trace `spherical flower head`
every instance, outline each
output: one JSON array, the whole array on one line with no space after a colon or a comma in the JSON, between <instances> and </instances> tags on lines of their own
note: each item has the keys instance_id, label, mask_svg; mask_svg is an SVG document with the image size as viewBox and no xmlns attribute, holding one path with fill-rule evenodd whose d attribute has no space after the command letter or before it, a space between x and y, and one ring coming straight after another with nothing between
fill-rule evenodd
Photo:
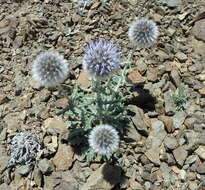
<instances>
[{"instance_id":1,"label":"spherical flower head","mask_svg":"<svg viewBox=\"0 0 205 190\"><path fill-rule=\"evenodd\" d=\"M118 149L119 145L119 136L117 131L116 130L116 129L109 125L99 125L95 127L94 127L89 136L89 144L90 146L94 151L95 152L101 155L109 155L116 151Z\"/></svg>"},{"instance_id":2,"label":"spherical flower head","mask_svg":"<svg viewBox=\"0 0 205 190\"><path fill-rule=\"evenodd\" d=\"M100 41L95 41L90 43L86 48L84 57L83 62L83 68L88 71L89 74L95 78L104 78L108 76L115 71L120 68L120 63L119 65L120 59L120 55L119 55L117 46L105 40L98 40Z\"/></svg>"},{"instance_id":3,"label":"spherical flower head","mask_svg":"<svg viewBox=\"0 0 205 190\"><path fill-rule=\"evenodd\" d=\"M41 149L41 142L39 138L35 135L30 132L20 132L22 133L17 133L16 136L13 137L11 142L10 153L11 151L10 165L23 164L31 164L34 162L35 162L37 151L38 153Z\"/></svg>"},{"instance_id":4,"label":"spherical flower head","mask_svg":"<svg viewBox=\"0 0 205 190\"><path fill-rule=\"evenodd\" d=\"M158 27L154 21L144 18L142 18L135 21L131 24L129 29L128 32L128 36L130 41L138 47L142 48L145 47L149 47L154 44L154 43L157 39L159 35L159 32Z\"/></svg>"},{"instance_id":5,"label":"spherical flower head","mask_svg":"<svg viewBox=\"0 0 205 190\"><path fill-rule=\"evenodd\" d=\"M56 52L50 51L46 51L37 56L35 60L33 61L32 70L32 74L35 80L36 80L43 86L49 87L53 87L63 82L66 78L69 70L68 65L66 61L63 57L63 56Z\"/></svg>"}]
</instances>

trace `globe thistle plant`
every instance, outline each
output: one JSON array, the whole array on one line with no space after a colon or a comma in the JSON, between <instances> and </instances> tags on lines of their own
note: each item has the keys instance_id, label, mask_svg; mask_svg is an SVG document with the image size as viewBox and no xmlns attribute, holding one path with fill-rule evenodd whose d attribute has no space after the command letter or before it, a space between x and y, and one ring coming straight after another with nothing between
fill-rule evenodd
<instances>
[{"instance_id":1,"label":"globe thistle plant","mask_svg":"<svg viewBox=\"0 0 205 190\"><path fill-rule=\"evenodd\" d=\"M37 152L39 152L41 149L41 142L39 138L35 135L30 132L22 132L17 134L14 136L11 142L10 153L11 151L10 165L23 164L28 165L26 164L31 164L35 161Z\"/></svg>"},{"instance_id":2,"label":"globe thistle plant","mask_svg":"<svg viewBox=\"0 0 205 190\"><path fill-rule=\"evenodd\" d=\"M128 32L128 36L130 41L138 47L142 48L145 47L149 47L154 44L154 43L157 39L159 35L159 32L158 27L154 21L145 18L141 18L133 22L130 26Z\"/></svg>"},{"instance_id":3,"label":"globe thistle plant","mask_svg":"<svg viewBox=\"0 0 205 190\"><path fill-rule=\"evenodd\" d=\"M83 68L89 72L89 74L95 78L104 78L106 77L113 72L120 68L120 63L119 65L120 60L120 56L118 52L118 48L113 44L105 40L98 40L100 41L95 41L90 43L86 48L83 60Z\"/></svg>"},{"instance_id":4,"label":"globe thistle plant","mask_svg":"<svg viewBox=\"0 0 205 190\"><path fill-rule=\"evenodd\" d=\"M34 78L35 79L42 85L48 87L52 87L57 85L64 81L66 78L69 70L68 65L66 61L63 57L63 56L56 52L48 51L46 52L44 52L37 56L33 63L32 68L32 74Z\"/></svg>"},{"instance_id":5,"label":"globe thistle plant","mask_svg":"<svg viewBox=\"0 0 205 190\"><path fill-rule=\"evenodd\" d=\"M89 136L89 144L93 151L101 155L109 155L116 151L118 149L119 143L119 136L117 131L116 130L116 129L109 125L99 125L95 127L94 127Z\"/></svg>"}]
</instances>

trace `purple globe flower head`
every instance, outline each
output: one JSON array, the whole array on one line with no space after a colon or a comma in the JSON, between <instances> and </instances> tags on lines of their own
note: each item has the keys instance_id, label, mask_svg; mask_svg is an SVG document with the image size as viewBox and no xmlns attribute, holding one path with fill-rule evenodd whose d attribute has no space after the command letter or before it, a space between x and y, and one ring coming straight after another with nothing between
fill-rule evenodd
<instances>
[{"instance_id":1,"label":"purple globe flower head","mask_svg":"<svg viewBox=\"0 0 205 190\"><path fill-rule=\"evenodd\" d=\"M159 35L159 32L158 27L154 21L145 18L141 18L133 22L130 26L128 32L128 36L130 41L138 47L141 48L148 47L152 46L157 39Z\"/></svg>"},{"instance_id":2,"label":"purple globe flower head","mask_svg":"<svg viewBox=\"0 0 205 190\"><path fill-rule=\"evenodd\" d=\"M118 149L119 145L119 136L117 131L116 130L116 129L109 125L99 125L95 127L94 127L89 136L89 144L90 146L94 151L95 152L101 155L109 155L116 151Z\"/></svg>"},{"instance_id":3,"label":"purple globe flower head","mask_svg":"<svg viewBox=\"0 0 205 190\"><path fill-rule=\"evenodd\" d=\"M94 77L99 78L104 78L108 76L115 71L120 68L120 64L119 63L121 58L120 57L117 46L105 40L101 40L91 42L86 48L83 60L83 68L88 71L89 74Z\"/></svg>"},{"instance_id":4,"label":"purple globe flower head","mask_svg":"<svg viewBox=\"0 0 205 190\"><path fill-rule=\"evenodd\" d=\"M37 56L35 60L33 61L32 70L32 74L35 80L36 80L42 85L48 87L52 87L57 85L64 81L66 78L69 70L67 62L63 57L62 55L61 55L57 52L50 51L46 51Z\"/></svg>"}]
</instances>

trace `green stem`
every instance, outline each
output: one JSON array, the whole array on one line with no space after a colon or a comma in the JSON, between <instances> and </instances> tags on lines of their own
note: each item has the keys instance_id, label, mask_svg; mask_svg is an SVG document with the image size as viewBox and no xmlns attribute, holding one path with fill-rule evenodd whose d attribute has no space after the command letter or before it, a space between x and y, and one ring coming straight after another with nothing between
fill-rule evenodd
<instances>
[{"instance_id":1,"label":"green stem","mask_svg":"<svg viewBox=\"0 0 205 190\"><path fill-rule=\"evenodd\" d=\"M95 98L97 105L97 113L98 119L100 122L101 125L103 123L102 118L102 109L103 111L102 101L100 89L100 79L95 79L97 80L93 81L94 85L93 86L94 90L96 93L96 98Z\"/></svg>"}]
</instances>

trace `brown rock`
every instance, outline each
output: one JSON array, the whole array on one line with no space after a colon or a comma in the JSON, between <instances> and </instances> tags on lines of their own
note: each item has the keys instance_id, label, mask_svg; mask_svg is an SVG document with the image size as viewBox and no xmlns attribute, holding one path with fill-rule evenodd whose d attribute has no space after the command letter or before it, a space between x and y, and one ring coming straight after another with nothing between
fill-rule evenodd
<instances>
[{"instance_id":1,"label":"brown rock","mask_svg":"<svg viewBox=\"0 0 205 190\"><path fill-rule=\"evenodd\" d=\"M205 81L205 74L203 73L198 75L195 77L201 81Z\"/></svg>"},{"instance_id":2,"label":"brown rock","mask_svg":"<svg viewBox=\"0 0 205 190\"><path fill-rule=\"evenodd\" d=\"M121 181L121 171L119 167L110 165L108 164L104 164L94 172L92 174L88 179L86 183L81 187L81 190L109 190L113 189L114 186Z\"/></svg>"},{"instance_id":3,"label":"brown rock","mask_svg":"<svg viewBox=\"0 0 205 190\"><path fill-rule=\"evenodd\" d=\"M138 182L131 179L130 178L129 183L131 188L137 190L142 190L143 188L139 182L138 184Z\"/></svg>"},{"instance_id":4,"label":"brown rock","mask_svg":"<svg viewBox=\"0 0 205 190\"><path fill-rule=\"evenodd\" d=\"M5 122L7 126L8 130L8 132L12 132L10 131L14 132L18 130L16 129L20 129L20 123L19 114L21 113L18 112L14 112L16 113L11 113L6 115L4 119Z\"/></svg>"},{"instance_id":5,"label":"brown rock","mask_svg":"<svg viewBox=\"0 0 205 190\"><path fill-rule=\"evenodd\" d=\"M50 152L56 152L57 146L58 148L58 143L57 136L52 136L51 138L51 142L49 143L45 143L45 145Z\"/></svg>"},{"instance_id":6,"label":"brown rock","mask_svg":"<svg viewBox=\"0 0 205 190\"><path fill-rule=\"evenodd\" d=\"M204 57L205 55L204 56L205 48L205 43L203 41L197 40L194 38L192 40L192 45L195 53L200 55Z\"/></svg>"},{"instance_id":7,"label":"brown rock","mask_svg":"<svg viewBox=\"0 0 205 190\"><path fill-rule=\"evenodd\" d=\"M98 8L99 7L101 3L97 1L91 6L90 10L91 9L92 10Z\"/></svg>"},{"instance_id":8,"label":"brown rock","mask_svg":"<svg viewBox=\"0 0 205 190\"><path fill-rule=\"evenodd\" d=\"M30 94L25 94L22 98L21 96L20 103L23 108L30 108L32 104L31 105L31 100L33 96L33 93L28 93Z\"/></svg>"},{"instance_id":9,"label":"brown rock","mask_svg":"<svg viewBox=\"0 0 205 190\"><path fill-rule=\"evenodd\" d=\"M129 73L128 75L128 79L133 83L135 84L139 84L145 82L145 80L141 75L136 69L132 69Z\"/></svg>"},{"instance_id":10,"label":"brown rock","mask_svg":"<svg viewBox=\"0 0 205 190\"><path fill-rule=\"evenodd\" d=\"M188 153L183 147L179 147L173 151L174 156L178 164L182 167L188 155Z\"/></svg>"},{"instance_id":11,"label":"brown rock","mask_svg":"<svg viewBox=\"0 0 205 190\"><path fill-rule=\"evenodd\" d=\"M168 116L167 116L162 115L157 118L162 121L164 123L166 131L169 133L173 132L174 130L172 118Z\"/></svg>"},{"instance_id":12,"label":"brown rock","mask_svg":"<svg viewBox=\"0 0 205 190\"><path fill-rule=\"evenodd\" d=\"M62 134L64 134L68 132L68 129L67 129L65 124L63 120L59 117L54 117L56 118L50 118L46 119L44 125L46 129L48 128L53 130L57 133Z\"/></svg>"},{"instance_id":13,"label":"brown rock","mask_svg":"<svg viewBox=\"0 0 205 190\"><path fill-rule=\"evenodd\" d=\"M75 23L79 22L81 20L81 16L77 14L74 14L72 17L72 21Z\"/></svg>"},{"instance_id":14,"label":"brown rock","mask_svg":"<svg viewBox=\"0 0 205 190\"><path fill-rule=\"evenodd\" d=\"M141 75L143 75L147 70L147 65L142 57L141 59L137 60L136 64L134 65L136 65L136 69L138 70Z\"/></svg>"},{"instance_id":15,"label":"brown rock","mask_svg":"<svg viewBox=\"0 0 205 190\"><path fill-rule=\"evenodd\" d=\"M56 170L59 171L63 171L69 169L71 167L74 160L73 158L74 154L73 149L71 147L64 144L60 144L58 148L58 150L54 158L53 157L53 162L56 167Z\"/></svg>"},{"instance_id":16,"label":"brown rock","mask_svg":"<svg viewBox=\"0 0 205 190\"><path fill-rule=\"evenodd\" d=\"M9 101L8 97L5 95L1 94L0 97L0 105L5 103Z\"/></svg>"},{"instance_id":17,"label":"brown rock","mask_svg":"<svg viewBox=\"0 0 205 190\"><path fill-rule=\"evenodd\" d=\"M205 88L202 88L200 89L199 90L200 95L205 96Z\"/></svg>"},{"instance_id":18,"label":"brown rock","mask_svg":"<svg viewBox=\"0 0 205 190\"><path fill-rule=\"evenodd\" d=\"M87 72L83 70L83 72L82 70L77 80L77 84L78 84L83 88L89 88L91 85L91 81L89 80L89 76Z\"/></svg>"},{"instance_id":19,"label":"brown rock","mask_svg":"<svg viewBox=\"0 0 205 190\"><path fill-rule=\"evenodd\" d=\"M23 186L25 189L26 183L26 182L24 178L19 174L16 172L15 171L14 178L14 183L16 187L16 189L21 189Z\"/></svg>"},{"instance_id":20,"label":"brown rock","mask_svg":"<svg viewBox=\"0 0 205 190\"><path fill-rule=\"evenodd\" d=\"M152 68L148 70L147 73L147 77L148 81L150 81L154 82L158 80L158 73L159 73L157 68Z\"/></svg>"},{"instance_id":21,"label":"brown rock","mask_svg":"<svg viewBox=\"0 0 205 190\"><path fill-rule=\"evenodd\" d=\"M66 98L62 98L58 99L55 103L55 106L58 108L64 108L68 106L68 99Z\"/></svg>"}]
</instances>

